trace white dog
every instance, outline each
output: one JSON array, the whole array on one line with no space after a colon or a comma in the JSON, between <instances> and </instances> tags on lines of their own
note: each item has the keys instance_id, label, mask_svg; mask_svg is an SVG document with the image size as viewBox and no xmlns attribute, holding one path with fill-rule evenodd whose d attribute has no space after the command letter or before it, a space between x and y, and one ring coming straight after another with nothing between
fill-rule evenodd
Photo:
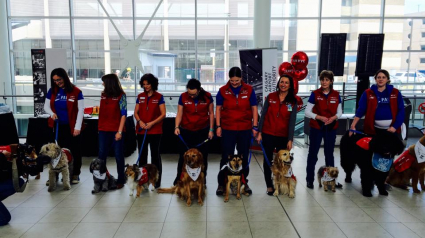
<instances>
[{"instance_id":1,"label":"white dog","mask_svg":"<svg viewBox=\"0 0 425 238\"><path fill-rule=\"evenodd\" d=\"M61 149L58 145L53 143L50 143L43 146L40 151L40 155L42 155L52 158L48 166L49 168L49 186L48 191L51 192L55 190L58 177L59 173L62 173L62 177L64 186L63 190L68 190L71 188L70 181L70 173L72 165L72 155L68 149Z\"/></svg>"}]
</instances>

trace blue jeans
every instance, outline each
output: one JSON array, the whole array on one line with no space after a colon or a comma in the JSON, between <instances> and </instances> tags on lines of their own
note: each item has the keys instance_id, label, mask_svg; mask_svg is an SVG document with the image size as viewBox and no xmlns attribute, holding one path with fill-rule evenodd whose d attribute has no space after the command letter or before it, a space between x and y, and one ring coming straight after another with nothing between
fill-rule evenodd
<instances>
[{"instance_id":1,"label":"blue jeans","mask_svg":"<svg viewBox=\"0 0 425 238\"><path fill-rule=\"evenodd\" d=\"M126 180L124 172L125 163L124 154L124 150L123 137L121 140L117 141L115 140L115 136L117 132L101 131L99 131L99 159L106 161L110 148L114 149L117 166L118 179L117 182L119 184L125 184Z\"/></svg>"},{"instance_id":2,"label":"blue jeans","mask_svg":"<svg viewBox=\"0 0 425 238\"><path fill-rule=\"evenodd\" d=\"M15 193L15 189L13 185L13 180L11 179L6 181L0 182L0 226L4 226L4 225L8 224L11 219L11 214L1 201L2 201ZM24 183L23 179L20 179L19 183L21 187Z\"/></svg>"},{"instance_id":3,"label":"blue jeans","mask_svg":"<svg viewBox=\"0 0 425 238\"><path fill-rule=\"evenodd\" d=\"M221 138L222 146L222 158L220 162L220 170L223 165L227 164L228 160L228 155L234 155L235 145L239 155L240 153L243 158L243 173L247 182L248 182L249 167L247 167L248 163L249 151L251 138L252 138L251 134L251 130L236 131L230 130L226 130L222 129L222 140Z\"/></svg>"},{"instance_id":4,"label":"blue jeans","mask_svg":"<svg viewBox=\"0 0 425 238\"><path fill-rule=\"evenodd\" d=\"M306 180L308 182L313 182L315 175L315 166L318 160L318 154L321 144L323 137L324 143L324 148L325 162L326 166L334 167L334 150L336 138L336 130L323 130L312 128L310 128L310 133L309 137L310 143L307 161L307 166L306 171L307 175Z\"/></svg>"}]
</instances>

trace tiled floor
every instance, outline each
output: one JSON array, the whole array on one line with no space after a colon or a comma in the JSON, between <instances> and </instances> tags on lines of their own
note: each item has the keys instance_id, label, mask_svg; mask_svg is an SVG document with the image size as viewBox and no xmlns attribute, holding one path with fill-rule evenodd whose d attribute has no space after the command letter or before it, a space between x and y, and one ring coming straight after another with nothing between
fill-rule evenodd
<instances>
[{"instance_id":1,"label":"tiled floor","mask_svg":"<svg viewBox=\"0 0 425 238\"><path fill-rule=\"evenodd\" d=\"M425 195L394 189L388 197L379 196L375 189L373 198L364 198L360 192L359 170L355 172L353 184L344 184L344 172L340 171L340 181L345 187L333 193L320 190L316 181L314 190L307 189L305 185L305 171L307 148L295 148L294 172L298 179L295 200L284 196L270 197L265 194L266 188L262 171L262 155L254 154L250 167L249 183L254 195L238 200L232 195L228 203L223 203L223 198L215 195L219 156L215 154L210 155L206 199L202 208L196 202L190 207L173 195L156 193L151 191L145 192L138 199L128 196L129 192L128 188L95 195L90 194L93 184L88 168L91 158L84 158L83 170L80 185L74 185L70 191L63 191L61 185L55 192L49 193L45 184L48 172L43 172L41 180L31 180L24 194L17 194L5 200L5 204L11 211L12 219L9 225L0 228L0 237L79 237L132 237L186 237L232 237L333 237L425 237ZM177 155L163 155L163 187L171 186L176 172ZM108 158L109 171L115 172L114 158ZM131 164L136 160L136 153L125 160ZM322 149L317 166L324 164ZM335 152L335 162L339 164L338 147Z\"/></svg>"}]
</instances>

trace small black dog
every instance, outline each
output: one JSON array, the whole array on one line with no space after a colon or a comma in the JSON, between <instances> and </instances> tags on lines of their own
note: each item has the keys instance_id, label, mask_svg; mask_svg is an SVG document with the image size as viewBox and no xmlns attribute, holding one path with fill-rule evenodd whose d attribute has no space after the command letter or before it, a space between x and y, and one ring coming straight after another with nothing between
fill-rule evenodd
<instances>
[{"instance_id":1,"label":"small black dog","mask_svg":"<svg viewBox=\"0 0 425 238\"><path fill-rule=\"evenodd\" d=\"M93 159L93 160L90 165L90 172L93 174L94 188L92 191L92 194L97 193L101 191L105 192L109 190L113 190L117 188L117 184L116 180L113 176L109 174L108 170L107 170L105 161L101 160L97 158L98 159Z\"/></svg>"}]
</instances>

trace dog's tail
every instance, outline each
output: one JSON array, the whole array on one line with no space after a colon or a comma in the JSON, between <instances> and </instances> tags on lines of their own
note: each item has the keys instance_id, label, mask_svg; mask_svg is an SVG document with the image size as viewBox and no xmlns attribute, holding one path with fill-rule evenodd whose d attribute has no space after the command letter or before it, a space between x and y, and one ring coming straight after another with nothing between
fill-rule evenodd
<instances>
[{"instance_id":1,"label":"dog's tail","mask_svg":"<svg viewBox=\"0 0 425 238\"><path fill-rule=\"evenodd\" d=\"M170 188L158 188L157 191L159 193L175 193L177 187L175 186L174 186Z\"/></svg>"}]
</instances>

